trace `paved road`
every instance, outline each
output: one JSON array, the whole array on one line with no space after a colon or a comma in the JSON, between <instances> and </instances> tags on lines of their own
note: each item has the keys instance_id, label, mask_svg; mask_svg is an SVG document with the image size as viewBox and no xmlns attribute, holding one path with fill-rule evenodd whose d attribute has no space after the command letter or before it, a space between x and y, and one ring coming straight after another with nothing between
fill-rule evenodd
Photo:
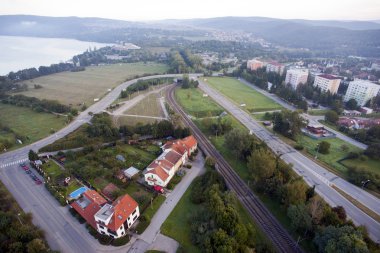
<instances>
[{"instance_id":1,"label":"paved road","mask_svg":"<svg viewBox=\"0 0 380 253\"><path fill-rule=\"evenodd\" d=\"M169 215L183 195L193 180L198 176L205 171L204 166L205 161L200 151L196 159L193 163L192 169L188 170L186 174L181 181L169 195L153 217L149 226L144 232L144 233L139 236L137 241L131 246L129 253L144 253L152 243L154 243L156 239L160 232L160 228Z\"/></svg>"},{"instance_id":2,"label":"paved road","mask_svg":"<svg viewBox=\"0 0 380 253\"><path fill-rule=\"evenodd\" d=\"M102 246L89 235L85 227L72 217L68 212L68 208L61 207L59 204L43 186L38 186L18 168L18 164L22 161L26 161L28 152L31 149L37 151L41 148L65 136L91 120L89 112L98 113L104 110L118 98L121 91L138 80L136 79L124 83L114 89L105 96L98 102L94 104L75 118L71 123L54 134L34 143L14 151L8 152L0 155L0 178L24 210L33 214L33 222L44 230L49 244L52 249L64 252L125 252L129 249L129 245L120 248ZM174 77L182 75L173 75L169 74L144 77L138 79L147 79L163 77Z\"/></svg>"},{"instance_id":3,"label":"paved road","mask_svg":"<svg viewBox=\"0 0 380 253\"><path fill-rule=\"evenodd\" d=\"M332 206L340 205L344 207L349 217L357 224L366 226L372 239L380 243L380 224L360 210L331 187L333 184L374 211L380 214L380 200L372 195L353 185L331 173L300 153L290 146L286 144L275 135L271 133L255 120L246 112L233 102L209 86L201 80L200 81L199 89L200 88L234 116L259 138L267 144L275 153L279 154L284 161L292 164L295 171L304 178L307 183L312 186L316 184L316 191Z\"/></svg>"},{"instance_id":4,"label":"paved road","mask_svg":"<svg viewBox=\"0 0 380 253\"><path fill-rule=\"evenodd\" d=\"M255 90L260 93L276 102L285 108L292 111L297 109L297 108L280 98L276 95L263 90L252 84L243 79L240 78L239 81ZM325 126L326 129L336 134L337 138L338 138L351 144L361 149L366 149L368 146L349 137L339 132L332 129L327 126ZM302 116L306 119L310 121L315 121L316 117L314 116L303 113ZM324 117L319 116L317 120L324 119Z\"/></svg>"}]
</instances>

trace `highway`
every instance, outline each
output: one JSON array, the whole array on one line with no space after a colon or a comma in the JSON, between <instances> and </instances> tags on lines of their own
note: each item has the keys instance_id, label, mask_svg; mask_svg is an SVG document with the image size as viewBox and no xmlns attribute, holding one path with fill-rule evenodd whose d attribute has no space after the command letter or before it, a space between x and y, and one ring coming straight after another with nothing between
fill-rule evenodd
<instances>
[{"instance_id":1,"label":"highway","mask_svg":"<svg viewBox=\"0 0 380 253\"><path fill-rule=\"evenodd\" d=\"M380 242L380 224L376 221L364 213L331 187L334 185L359 201L375 212L380 214L380 200L374 196L342 179L338 177L334 174L328 171L307 157L303 155L290 146L285 143L278 137L270 132L263 126L255 120L251 116L232 101L207 85L206 83L199 79L199 87L250 130L254 134L263 141L277 154L286 162L293 165L293 169L311 186L316 185L316 191L332 206L340 205L344 207L348 216L352 219L355 224L366 226L370 236L375 242Z\"/></svg>"},{"instance_id":2,"label":"highway","mask_svg":"<svg viewBox=\"0 0 380 253\"><path fill-rule=\"evenodd\" d=\"M195 124L179 105L174 98L174 94L175 86L172 86L168 91L167 99L172 108L182 117L184 123L191 128L193 134L198 142L198 147L207 155L215 158L216 162L215 166L218 171L223 177L229 189L233 191L244 206L255 222L261 229L261 230L273 244L278 252L289 253L287 252L303 253L302 249L297 244L286 230L282 226L253 192L237 174L220 153L215 148L204 134L199 129Z\"/></svg>"},{"instance_id":3,"label":"highway","mask_svg":"<svg viewBox=\"0 0 380 253\"><path fill-rule=\"evenodd\" d=\"M88 112L98 113L104 110L118 98L121 91L138 80L143 79L149 79L163 77L174 77L183 75L159 75L144 77L128 81L123 83L108 93L99 101L80 114L68 125L57 132L45 138L34 143L19 149L5 153L0 155L0 179L15 198L24 211L33 213L33 223L43 229L50 247L54 250L70 253L97 252L127 252L130 245L119 247L109 247L101 245L88 233L84 225L82 225L68 213L68 208L60 206L43 185L36 185L25 173L18 165L21 161L26 161L30 149L37 151L41 148L67 135L92 119Z\"/></svg>"},{"instance_id":4,"label":"highway","mask_svg":"<svg viewBox=\"0 0 380 253\"><path fill-rule=\"evenodd\" d=\"M239 81L247 86L248 86L253 89L272 100L276 102L285 108L292 111L297 110L297 108L280 98L276 95L259 88L243 79L240 78ZM369 146L353 139L325 125L324 126L325 128L330 131L337 135L336 136L336 137L353 145L361 149L365 149ZM302 115L303 117L311 122L316 122L321 119L324 119L324 117L318 116L314 116L304 113Z\"/></svg>"}]
</instances>

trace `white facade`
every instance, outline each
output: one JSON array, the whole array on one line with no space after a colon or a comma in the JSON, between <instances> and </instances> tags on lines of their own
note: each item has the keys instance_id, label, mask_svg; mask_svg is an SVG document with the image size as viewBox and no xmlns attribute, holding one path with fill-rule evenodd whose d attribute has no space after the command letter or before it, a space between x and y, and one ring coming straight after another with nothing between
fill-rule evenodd
<instances>
[{"instance_id":1,"label":"white facade","mask_svg":"<svg viewBox=\"0 0 380 253\"><path fill-rule=\"evenodd\" d=\"M266 68L266 72L275 72L281 75L283 74L285 67L284 65L274 62L270 62L272 63L267 63Z\"/></svg>"},{"instance_id":2,"label":"white facade","mask_svg":"<svg viewBox=\"0 0 380 253\"><path fill-rule=\"evenodd\" d=\"M355 99L357 102L359 106L364 106L367 102L378 94L380 89L380 85L371 82L366 80L355 80L351 82L350 82L346 93L344 97L344 101L346 102L351 99Z\"/></svg>"},{"instance_id":3,"label":"white facade","mask_svg":"<svg viewBox=\"0 0 380 253\"><path fill-rule=\"evenodd\" d=\"M102 234L109 236L111 236L114 238L118 238L122 237L126 234L126 230L131 227L134 222L136 221L140 214L139 211L139 207L137 206L135 210L129 215L125 222L120 225L116 230L116 231L111 230L107 227L110 223L112 219L112 218L117 219L121 217L114 217L114 208L111 204L106 204L94 215L97 226L97 231Z\"/></svg>"},{"instance_id":4,"label":"white facade","mask_svg":"<svg viewBox=\"0 0 380 253\"><path fill-rule=\"evenodd\" d=\"M286 84L290 84L291 85L293 89L297 89L298 85L300 84L304 84L307 82L308 76L308 70L306 69L291 69L287 71L285 81Z\"/></svg>"},{"instance_id":5,"label":"white facade","mask_svg":"<svg viewBox=\"0 0 380 253\"><path fill-rule=\"evenodd\" d=\"M328 92L328 91L332 94L336 94L338 90L341 81L342 80L337 77L330 75L317 75L315 78L315 80L313 85L320 88L323 92Z\"/></svg>"}]
</instances>

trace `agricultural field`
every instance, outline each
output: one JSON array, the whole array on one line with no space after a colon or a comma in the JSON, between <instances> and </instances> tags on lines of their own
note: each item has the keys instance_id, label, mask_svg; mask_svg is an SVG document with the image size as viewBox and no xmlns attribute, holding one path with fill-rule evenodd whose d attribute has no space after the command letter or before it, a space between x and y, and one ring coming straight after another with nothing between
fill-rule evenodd
<instances>
[{"instance_id":1,"label":"agricultural field","mask_svg":"<svg viewBox=\"0 0 380 253\"><path fill-rule=\"evenodd\" d=\"M237 80L233 78L225 77L208 77L204 79L209 85L223 94L239 105L245 104L245 109L250 112L268 111L282 109L282 106L249 87L245 85Z\"/></svg>"},{"instance_id":2,"label":"agricultural field","mask_svg":"<svg viewBox=\"0 0 380 253\"><path fill-rule=\"evenodd\" d=\"M117 64L98 66L87 66L85 71L73 72L65 72L44 76L22 82L28 85L29 91L19 93L27 96L36 97L42 99L46 99L57 100L63 104L77 106L82 103L84 103L88 106L94 103L94 98L100 98L106 94L108 89L112 89L128 79L133 79L136 75L162 73L166 73L168 69L167 65L155 63L130 63L126 64ZM33 85L42 85L41 89L35 89Z\"/></svg>"},{"instance_id":3,"label":"agricultural field","mask_svg":"<svg viewBox=\"0 0 380 253\"><path fill-rule=\"evenodd\" d=\"M209 97L203 97L203 92L199 89L192 88L188 89L184 89L178 88L175 92L176 99L178 100L187 113L195 117L200 118L198 117L216 116L220 115L224 110Z\"/></svg>"},{"instance_id":4,"label":"agricultural field","mask_svg":"<svg viewBox=\"0 0 380 253\"><path fill-rule=\"evenodd\" d=\"M29 108L5 104L0 103L0 124L2 128L6 127L10 129L0 129L0 143L5 140L12 144L11 148L16 148L32 143L49 135L65 126L67 119L63 116L58 116L50 113L36 112ZM23 138L23 144L16 143L16 136Z\"/></svg>"}]
</instances>

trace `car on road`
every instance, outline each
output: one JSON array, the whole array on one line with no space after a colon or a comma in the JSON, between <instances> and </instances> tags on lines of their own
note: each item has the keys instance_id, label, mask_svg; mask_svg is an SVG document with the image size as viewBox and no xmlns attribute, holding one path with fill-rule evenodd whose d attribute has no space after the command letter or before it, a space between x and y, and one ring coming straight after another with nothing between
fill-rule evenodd
<instances>
[{"instance_id":1,"label":"car on road","mask_svg":"<svg viewBox=\"0 0 380 253\"><path fill-rule=\"evenodd\" d=\"M31 174L32 172L28 169L29 170L25 170L25 171L27 174Z\"/></svg>"},{"instance_id":2,"label":"car on road","mask_svg":"<svg viewBox=\"0 0 380 253\"><path fill-rule=\"evenodd\" d=\"M41 185L42 183L42 181L41 180L37 178L37 180L35 180L35 182L37 185Z\"/></svg>"},{"instance_id":3,"label":"car on road","mask_svg":"<svg viewBox=\"0 0 380 253\"><path fill-rule=\"evenodd\" d=\"M29 170L29 167L25 165L26 166L21 167L23 168L23 170L27 171L25 170Z\"/></svg>"}]
</instances>

